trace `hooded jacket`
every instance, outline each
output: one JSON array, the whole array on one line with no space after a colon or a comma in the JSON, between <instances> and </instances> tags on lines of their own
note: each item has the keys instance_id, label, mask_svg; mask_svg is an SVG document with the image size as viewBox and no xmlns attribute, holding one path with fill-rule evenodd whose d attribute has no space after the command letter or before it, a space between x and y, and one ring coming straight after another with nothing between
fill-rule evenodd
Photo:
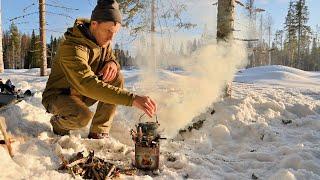
<instances>
[{"instance_id":1,"label":"hooded jacket","mask_svg":"<svg viewBox=\"0 0 320 180\"><path fill-rule=\"evenodd\" d=\"M68 29L64 35L65 39L59 46L53 62L51 72L42 96L43 98L42 102L46 109L48 105L47 100L48 97L54 97L55 95L62 94L67 89L72 88L82 95L105 103L131 106L134 98L134 94L129 92L126 90L111 85L100 80L97 75L99 71L103 68L104 64L109 61L114 61L117 65L120 71L120 66L115 57L112 51L111 45L104 49L96 44L94 37L90 33L88 29L90 22L88 19L77 19L75 22L73 27Z\"/></svg>"}]
</instances>

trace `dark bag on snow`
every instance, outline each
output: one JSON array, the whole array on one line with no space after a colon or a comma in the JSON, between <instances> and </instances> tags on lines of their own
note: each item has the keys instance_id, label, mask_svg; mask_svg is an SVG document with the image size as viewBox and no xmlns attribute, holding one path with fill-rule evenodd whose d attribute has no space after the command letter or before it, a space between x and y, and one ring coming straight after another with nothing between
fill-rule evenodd
<instances>
[{"instance_id":1,"label":"dark bag on snow","mask_svg":"<svg viewBox=\"0 0 320 180\"><path fill-rule=\"evenodd\" d=\"M23 98L33 96L33 94L30 90L26 90L23 94L22 92L19 88L19 90L15 90L15 87L10 80L11 79L8 79L5 84L0 80L0 91L1 89L0 96L0 107L16 102L23 99Z\"/></svg>"}]
</instances>

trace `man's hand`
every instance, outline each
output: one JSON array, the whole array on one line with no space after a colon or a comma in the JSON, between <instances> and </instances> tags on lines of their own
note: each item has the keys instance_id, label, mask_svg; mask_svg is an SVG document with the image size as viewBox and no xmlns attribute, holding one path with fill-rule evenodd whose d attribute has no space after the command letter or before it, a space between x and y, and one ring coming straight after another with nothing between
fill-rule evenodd
<instances>
[{"instance_id":1,"label":"man's hand","mask_svg":"<svg viewBox=\"0 0 320 180\"><path fill-rule=\"evenodd\" d=\"M102 81L108 83L106 82L110 82L114 80L118 72L117 65L114 61L110 61L106 63L103 68L99 73L99 74L97 75L102 76Z\"/></svg>"},{"instance_id":2,"label":"man's hand","mask_svg":"<svg viewBox=\"0 0 320 180\"><path fill-rule=\"evenodd\" d=\"M154 114L155 114L157 110L157 106L154 100L147 96L140 96L136 95L133 101L133 102L132 106L136 107L141 110L145 112L151 119Z\"/></svg>"}]
</instances>

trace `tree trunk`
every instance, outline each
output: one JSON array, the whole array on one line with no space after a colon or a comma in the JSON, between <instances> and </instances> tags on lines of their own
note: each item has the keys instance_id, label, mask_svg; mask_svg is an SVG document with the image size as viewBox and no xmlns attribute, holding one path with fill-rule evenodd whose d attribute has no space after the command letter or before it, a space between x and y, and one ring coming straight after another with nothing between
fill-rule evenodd
<instances>
[{"instance_id":1,"label":"tree trunk","mask_svg":"<svg viewBox=\"0 0 320 180\"><path fill-rule=\"evenodd\" d=\"M226 41L229 39L233 39L234 22L235 6L235 0L218 0L218 5L217 24L217 41L222 41L220 40Z\"/></svg>"},{"instance_id":2,"label":"tree trunk","mask_svg":"<svg viewBox=\"0 0 320 180\"><path fill-rule=\"evenodd\" d=\"M46 32L45 25L46 21L45 16L45 0L39 0L39 13L40 31L40 35L41 51L40 49L41 55L41 61L40 72L40 76L46 76L47 74L47 60L46 43Z\"/></svg>"},{"instance_id":3,"label":"tree trunk","mask_svg":"<svg viewBox=\"0 0 320 180\"><path fill-rule=\"evenodd\" d=\"M217 24L217 42L221 41L225 41L230 42L229 40L233 40L234 39L233 35L234 25L235 3L235 0L218 0L218 5ZM224 97L231 97L231 86L232 86L231 82L225 85Z\"/></svg>"},{"instance_id":4,"label":"tree trunk","mask_svg":"<svg viewBox=\"0 0 320 180\"><path fill-rule=\"evenodd\" d=\"M152 65L152 69L153 67L155 72L157 68L157 62L155 52L155 14L156 16L155 7L155 0L152 0L151 9L151 51Z\"/></svg>"},{"instance_id":5,"label":"tree trunk","mask_svg":"<svg viewBox=\"0 0 320 180\"><path fill-rule=\"evenodd\" d=\"M270 66L272 62L271 53L271 48L272 50L271 43L271 24L269 24L268 31L268 65Z\"/></svg>"},{"instance_id":6,"label":"tree trunk","mask_svg":"<svg viewBox=\"0 0 320 180\"><path fill-rule=\"evenodd\" d=\"M4 71L4 67L3 54L3 50L2 43L0 43L0 73L3 73ZM1 2L2 4L1 0L0 1L0 42L2 42L2 35L3 37L2 30L2 19L1 21L2 17L2 7Z\"/></svg>"}]
</instances>

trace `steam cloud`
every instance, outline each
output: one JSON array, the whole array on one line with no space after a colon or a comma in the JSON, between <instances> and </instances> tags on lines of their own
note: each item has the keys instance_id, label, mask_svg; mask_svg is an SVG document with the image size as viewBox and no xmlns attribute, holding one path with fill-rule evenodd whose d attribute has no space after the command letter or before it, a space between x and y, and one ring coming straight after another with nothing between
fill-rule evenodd
<instances>
[{"instance_id":1,"label":"steam cloud","mask_svg":"<svg viewBox=\"0 0 320 180\"><path fill-rule=\"evenodd\" d=\"M149 52L152 52L150 48L144 47L144 53L147 55L144 62L142 59L140 62L143 73L141 85L144 94L150 95L158 103L158 116L159 122L164 131L164 135L168 137L172 137L176 135L179 129L184 128L191 122L193 118L203 112L213 103L217 101L223 92L226 83L231 82L238 68L246 64L246 49L244 45L233 41L231 44L218 43L220 44L212 43L196 51L189 58L183 58L169 59L184 70L180 72L172 72L159 69L154 72L154 63L152 63L152 57ZM162 61L158 59L158 65Z\"/></svg>"}]
</instances>

